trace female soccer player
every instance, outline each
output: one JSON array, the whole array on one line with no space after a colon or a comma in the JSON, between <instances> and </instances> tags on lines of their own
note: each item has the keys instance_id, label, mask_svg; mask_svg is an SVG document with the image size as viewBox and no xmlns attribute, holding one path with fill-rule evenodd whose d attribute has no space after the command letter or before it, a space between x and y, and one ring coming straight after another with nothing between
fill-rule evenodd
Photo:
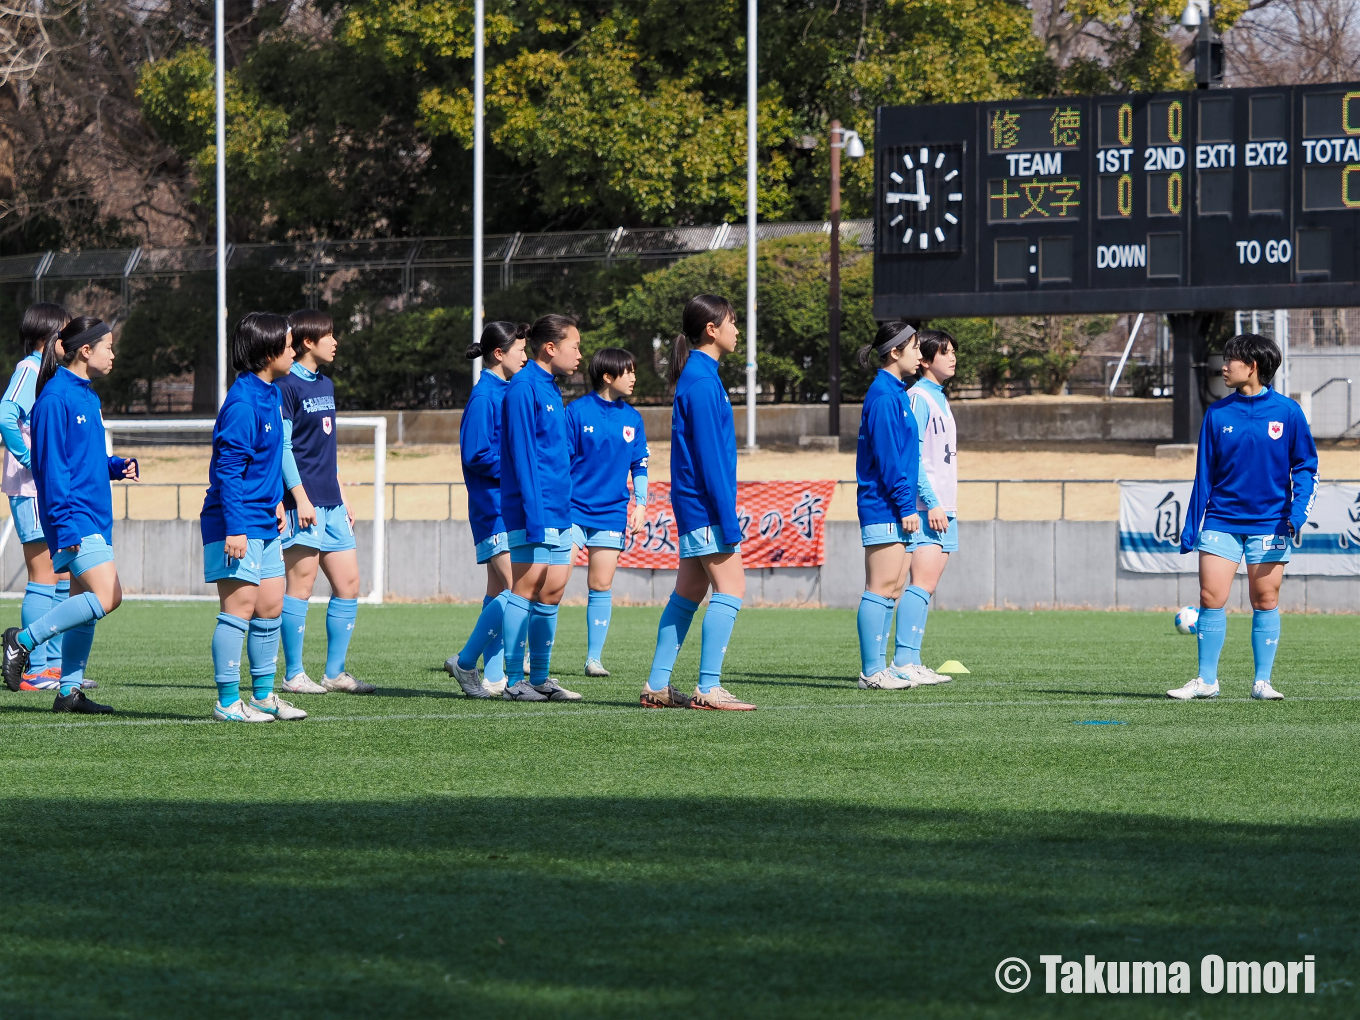
<instances>
[{"instance_id":1,"label":"female soccer player","mask_svg":"<svg viewBox=\"0 0 1360 1020\"><path fill-rule=\"evenodd\" d=\"M907 547L920 524L917 508L919 461L919 445L915 424L906 395L905 380L914 374L922 358L915 329L903 322L888 322L880 327L872 343L860 349L859 362L866 370L876 362L880 366L864 400L857 442L857 506L865 557L866 585L858 607L857 624L861 655L860 689L909 689L918 685L914 677L888 670L884 648L891 625L896 601L901 595L910 562Z\"/></svg>"},{"instance_id":2,"label":"female soccer player","mask_svg":"<svg viewBox=\"0 0 1360 1020\"><path fill-rule=\"evenodd\" d=\"M138 479L136 460L107 456L100 402L90 382L111 372L115 358L111 328L96 318L83 316L72 319L60 332L47 337L31 417L32 465L39 516L54 571L72 576L72 596L22 629L9 627L3 634L3 674L8 687L16 688L34 648L57 635L63 635L60 686L52 710L59 713L108 714L114 709L89 700L80 689L97 622L120 605L122 593L112 550L112 506L110 478Z\"/></svg>"},{"instance_id":3,"label":"female soccer player","mask_svg":"<svg viewBox=\"0 0 1360 1020\"><path fill-rule=\"evenodd\" d=\"M641 414L624 399L632 394L636 383L636 365L633 354L620 348L603 348L592 357L588 371L593 391L568 406L571 447L573 544L588 550L587 656L583 672L590 677L609 677L609 672L601 662L612 613L612 583L625 541L625 529L636 534L646 520L648 446ZM634 483L631 510L628 483L630 474Z\"/></svg>"},{"instance_id":4,"label":"female soccer player","mask_svg":"<svg viewBox=\"0 0 1360 1020\"><path fill-rule=\"evenodd\" d=\"M892 670L896 675L914 680L918 686L950 682L951 678L921 664L921 648L929 612L929 604L951 553L958 551L957 498L957 438L955 422L942 386L956 374L957 343L950 333L929 328L916 334L920 349L919 380L907 391L920 445L916 509L927 518L912 536L909 550L910 584L898 599L895 650Z\"/></svg>"},{"instance_id":5,"label":"female soccer player","mask_svg":"<svg viewBox=\"0 0 1360 1020\"><path fill-rule=\"evenodd\" d=\"M741 701L720 684L723 659L746 590L740 550L741 532L736 510L736 444L732 408L717 368L721 357L735 350L738 336L734 310L726 298L702 293L690 299L683 310L682 333L675 337L668 376L675 387L671 435L671 497L679 535L679 568L675 588L661 616L651 672L639 699L643 708L688 708L722 710L755 710L755 705ZM670 685L674 665L695 613L711 586L713 593L703 621L698 684L694 696L688 697Z\"/></svg>"},{"instance_id":6,"label":"female soccer player","mask_svg":"<svg viewBox=\"0 0 1360 1020\"><path fill-rule=\"evenodd\" d=\"M294 363L278 384L283 406L283 446L282 463L286 524L282 541L287 577L282 613L281 637L285 659L284 690L293 693L322 694L332 691L360 694L376 691L375 685L357 680L344 666L356 619L360 577L351 510L345 502L338 475L336 410L333 381L320 371L335 361L337 346L332 317L322 311L304 310L289 315ZM320 685L304 672L302 661L307 612L318 569L324 571L332 591L326 612L327 657Z\"/></svg>"},{"instance_id":7,"label":"female soccer player","mask_svg":"<svg viewBox=\"0 0 1360 1020\"><path fill-rule=\"evenodd\" d=\"M59 305L39 302L26 309L20 321L20 341L27 354L17 365L0 404L0 432L5 448L3 475L0 488L8 497L15 534L22 546L28 578L21 609L21 624L26 627L69 596L69 575L57 576L51 567L51 558L38 517L36 491L31 469L30 416L36 396L36 383L46 342L65 326L69 318ZM61 643L60 635L34 648L17 690L53 690L59 688ZM85 681L86 690L94 681Z\"/></svg>"},{"instance_id":8,"label":"female soccer player","mask_svg":"<svg viewBox=\"0 0 1360 1020\"><path fill-rule=\"evenodd\" d=\"M446 660L445 668L469 698L486 698L502 695L506 686L502 629L505 607L512 581L508 537L501 513L501 438L503 406L508 382L525 365L529 325L498 321L486 325L478 342L467 347L467 359L484 358L483 372L465 407L460 424L460 452L477 562L487 564L487 586L481 614L462 652ZM477 675L476 664L479 657L484 660L484 678Z\"/></svg>"},{"instance_id":9,"label":"female soccer player","mask_svg":"<svg viewBox=\"0 0 1360 1020\"><path fill-rule=\"evenodd\" d=\"M1311 431L1297 403L1267 387L1281 363L1281 353L1272 341L1252 333L1231 338L1224 348L1223 380L1234 392L1207 409L1200 433L1195 479L1181 535L1181 553L1199 550L1201 605L1197 629L1199 676L1167 694L1178 701L1219 696L1218 663L1226 633L1225 606L1239 562L1245 557L1253 615L1251 637L1256 672L1250 697L1260 700L1283 700L1270 682L1280 631L1278 596L1293 537L1299 535L1311 511L1316 492L1318 459Z\"/></svg>"},{"instance_id":10,"label":"female soccer player","mask_svg":"<svg viewBox=\"0 0 1360 1020\"><path fill-rule=\"evenodd\" d=\"M503 612L506 684L502 697L518 701L580 701L581 694L564 689L549 674L559 604L572 570L570 448L566 410L554 376L574 374L580 362L580 335L573 318L550 313L534 321L527 338L534 359L511 379L506 389L501 436L501 509L508 536L513 584ZM523 659L527 640L531 676L523 677Z\"/></svg>"},{"instance_id":11,"label":"female soccer player","mask_svg":"<svg viewBox=\"0 0 1360 1020\"><path fill-rule=\"evenodd\" d=\"M212 717L225 722L258 723L306 718L307 713L278 698L274 686L285 583L285 568L279 534L285 529L282 464L284 430L280 390L274 383L288 374L294 359L287 318L277 314L252 312L237 322L232 341L232 362L238 373L216 418L210 467L210 482L201 514L205 581L217 584L220 608L211 648L218 695ZM247 704L240 695L241 644L248 639L253 694Z\"/></svg>"}]
</instances>

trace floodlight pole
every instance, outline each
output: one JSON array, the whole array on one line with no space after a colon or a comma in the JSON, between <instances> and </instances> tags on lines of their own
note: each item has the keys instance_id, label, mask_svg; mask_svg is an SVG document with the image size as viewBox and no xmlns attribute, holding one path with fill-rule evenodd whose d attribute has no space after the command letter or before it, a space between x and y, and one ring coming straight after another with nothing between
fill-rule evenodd
<instances>
[{"instance_id":1,"label":"floodlight pole","mask_svg":"<svg viewBox=\"0 0 1360 1020\"><path fill-rule=\"evenodd\" d=\"M227 361L226 222L226 191L225 94L224 0L215 0L215 42L216 136L216 315L217 363L217 407L221 408L226 398L228 365Z\"/></svg>"},{"instance_id":2,"label":"floodlight pole","mask_svg":"<svg viewBox=\"0 0 1360 1020\"><path fill-rule=\"evenodd\" d=\"M840 437L840 360L841 304L839 263L840 259L840 226L841 212L840 189L840 153L843 142L839 120L832 120L830 126L830 251L828 308L829 342L828 375L828 436Z\"/></svg>"},{"instance_id":3,"label":"floodlight pole","mask_svg":"<svg viewBox=\"0 0 1360 1020\"><path fill-rule=\"evenodd\" d=\"M484 193L483 189L484 167L484 54L485 0L475 0L474 90L473 203L473 274L472 343L478 343L483 329L484 247ZM472 363L472 383L474 387L479 381L483 363L480 357Z\"/></svg>"},{"instance_id":4,"label":"floodlight pole","mask_svg":"<svg viewBox=\"0 0 1360 1020\"><path fill-rule=\"evenodd\" d=\"M757 67L758 53L757 34L758 0L748 0L747 137L748 147L747 170L747 309L746 416L746 445L748 449L756 449L756 396L757 374L756 354L757 216Z\"/></svg>"}]
</instances>

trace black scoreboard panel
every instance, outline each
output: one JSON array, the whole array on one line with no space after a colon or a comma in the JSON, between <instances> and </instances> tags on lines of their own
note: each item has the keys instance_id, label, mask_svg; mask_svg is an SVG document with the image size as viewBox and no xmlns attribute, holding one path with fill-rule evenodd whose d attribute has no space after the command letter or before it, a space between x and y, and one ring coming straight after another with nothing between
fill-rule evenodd
<instances>
[{"instance_id":1,"label":"black scoreboard panel","mask_svg":"<svg viewBox=\"0 0 1360 1020\"><path fill-rule=\"evenodd\" d=\"M1269 307L1360 305L1360 84L1327 85L881 108L877 111L875 313L879 318L1147 311L1167 312Z\"/></svg>"}]
</instances>

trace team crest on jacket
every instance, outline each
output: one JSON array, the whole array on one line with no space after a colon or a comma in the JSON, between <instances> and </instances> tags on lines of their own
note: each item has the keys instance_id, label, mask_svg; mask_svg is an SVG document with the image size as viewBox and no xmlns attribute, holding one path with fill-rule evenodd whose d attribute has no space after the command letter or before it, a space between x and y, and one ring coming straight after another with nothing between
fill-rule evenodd
<instances>
[{"instance_id":1,"label":"team crest on jacket","mask_svg":"<svg viewBox=\"0 0 1360 1020\"><path fill-rule=\"evenodd\" d=\"M623 426L622 433L625 442L631 443L636 435L635 428L631 426Z\"/></svg>"},{"instance_id":2,"label":"team crest on jacket","mask_svg":"<svg viewBox=\"0 0 1360 1020\"><path fill-rule=\"evenodd\" d=\"M1271 421L1268 425L1268 434L1272 440L1277 440L1282 437L1284 429L1283 423L1278 421Z\"/></svg>"},{"instance_id":3,"label":"team crest on jacket","mask_svg":"<svg viewBox=\"0 0 1360 1020\"><path fill-rule=\"evenodd\" d=\"M332 419L329 415L322 418L322 427L325 434L330 435L332 431Z\"/></svg>"}]
</instances>

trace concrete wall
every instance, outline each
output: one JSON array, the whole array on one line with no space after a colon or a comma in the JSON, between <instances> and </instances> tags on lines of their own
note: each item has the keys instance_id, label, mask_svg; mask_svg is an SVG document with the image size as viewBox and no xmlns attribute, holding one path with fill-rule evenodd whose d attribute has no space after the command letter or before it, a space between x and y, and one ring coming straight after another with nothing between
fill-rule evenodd
<instances>
[{"instance_id":1,"label":"concrete wall","mask_svg":"<svg viewBox=\"0 0 1360 1020\"><path fill-rule=\"evenodd\" d=\"M1198 602L1197 575L1138 574L1118 569L1116 521L960 521L960 546L942 580L933 604L944 609L1019 608L1169 609ZM467 521L389 521L385 591L394 599L480 601L485 589L485 569L476 565ZM129 593L211 595L216 590L202 582L202 548L197 521L117 521L113 538L122 582ZM863 554L854 522L828 521L824 567L749 571L747 604L854 608L863 588ZM1360 577L1289 576L1282 593L1282 607L1289 611L1360 612ZM619 604L662 604L675 582L673 571L620 570L613 589ZM11 541L0 561L5 590L21 591L26 581L20 547ZM371 590L371 521L356 524L363 592ZM585 568L577 568L567 590L568 599L585 600ZM1239 576L1229 608L1248 610L1244 579ZM329 594L324 577L318 579L316 595Z\"/></svg>"}]
</instances>

